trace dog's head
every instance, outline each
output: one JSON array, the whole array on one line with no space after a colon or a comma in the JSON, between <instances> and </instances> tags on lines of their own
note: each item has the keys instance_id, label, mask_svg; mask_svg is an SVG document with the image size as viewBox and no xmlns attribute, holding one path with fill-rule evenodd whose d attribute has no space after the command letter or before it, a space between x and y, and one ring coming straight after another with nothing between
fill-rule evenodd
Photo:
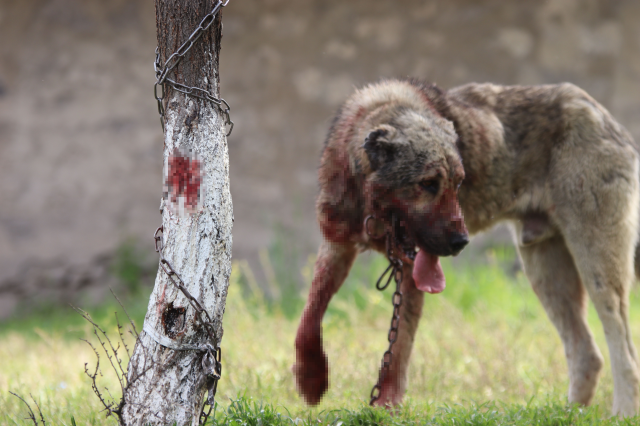
<instances>
[{"instance_id":1,"label":"dog's head","mask_svg":"<svg viewBox=\"0 0 640 426\"><path fill-rule=\"evenodd\" d=\"M442 274L438 261L438 256L456 255L469 241L458 199L458 190L464 178L463 164L456 146L457 136L451 123L438 116L408 110L399 113L386 123L377 125L371 130L362 145L369 163L369 169L365 191L372 210L393 213L400 219L403 237L412 246L417 246L420 250L414 263L414 277L420 289L434 293L444 289L444 277L439 281L424 282L421 289L419 281L420 274Z\"/></svg>"}]
</instances>

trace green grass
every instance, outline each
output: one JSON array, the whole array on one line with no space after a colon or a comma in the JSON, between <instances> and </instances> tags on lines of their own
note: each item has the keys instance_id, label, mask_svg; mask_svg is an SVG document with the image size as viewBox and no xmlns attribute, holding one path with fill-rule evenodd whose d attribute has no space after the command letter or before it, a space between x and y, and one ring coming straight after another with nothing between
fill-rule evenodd
<instances>
[{"instance_id":1,"label":"green grass","mask_svg":"<svg viewBox=\"0 0 640 426\"><path fill-rule=\"evenodd\" d=\"M272 251L272 286L285 282L286 297L270 301L258 290L247 264L237 263L232 274L224 321L223 354L223 376L218 389L215 424L233 425L304 424L363 425L375 424L480 425L551 425L640 424L640 418L623 420L607 419L612 400L612 382L604 335L592 308L588 317L599 346L607 359L592 408L566 406L567 370L560 341L521 272L507 273L516 258L512 249L489 250L483 261L472 265L460 259L443 259L448 286L443 294L426 297L424 312L414 348L405 403L393 416L383 409L369 409L365 403L386 345L386 334L391 313L390 294L373 291L373 283L386 264L379 256L361 256L344 286L331 303L322 327L330 368L330 389L318 407L307 408L296 392L290 367L294 361L293 340L305 293L292 290L298 275L310 282L312 258L301 272L281 266ZM113 419L106 419L83 371L85 363L94 364L92 349L78 338L92 339L91 328L71 309L51 308L0 323L0 425L27 425L25 405L7 392L14 391L28 399L31 393L39 404L49 424L70 425L72 415L78 425L116 424ZM116 330L113 312L120 310L114 301L89 311L115 338ZM124 302L140 329L148 301L148 289ZM630 309L634 341L640 344L640 294L634 288ZM116 379L105 369L102 383L118 395Z\"/></svg>"},{"instance_id":2,"label":"green grass","mask_svg":"<svg viewBox=\"0 0 640 426\"><path fill-rule=\"evenodd\" d=\"M309 414L305 417L294 417L286 410L279 410L272 405L261 403L243 397L231 402L226 410L218 413L212 424L228 426L238 426L318 424L340 426L391 425L440 425L444 426L465 425L473 426L494 425L534 425L555 426L612 425L637 425L637 419L605 419L597 407L584 408L563 405L556 402L549 402L544 406L526 405L510 405L493 402L474 404L435 407L435 405L417 407L410 404L405 404L393 413L380 408L371 408L365 405L355 410L339 409L323 412L315 416Z\"/></svg>"}]
</instances>

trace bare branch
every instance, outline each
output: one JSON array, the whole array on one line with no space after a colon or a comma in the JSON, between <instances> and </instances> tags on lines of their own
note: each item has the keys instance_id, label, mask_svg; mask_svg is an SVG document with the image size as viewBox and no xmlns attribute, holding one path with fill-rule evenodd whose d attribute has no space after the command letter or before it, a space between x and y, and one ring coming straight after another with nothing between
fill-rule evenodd
<instances>
[{"instance_id":1,"label":"bare branch","mask_svg":"<svg viewBox=\"0 0 640 426\"><path fill-rule=\"evenodd\" d=\"M125 374L123 370L120 374L117 368L113 361L113 359L108 350L104 341L100 337L100 336L94 328L94 333L103 349L108 360L116 374L122 390L124 391L124 384L122 379L121 374ZM117 358L117 350L113 348L113 346L110 341L108 337L104 334L105 339L109 344L111 348L112 352L114 352Z\"/></svg>"},{"instance_id":2,"label":"bare branch","mask_svg":"<svg viewBox=\"0 0 640 426\"><path fill-rule=\"evenodd\" d=\"M37 402L34 397L30 394L31 397L34 402L35 403L38 410L39 415L43 426L46 426L46 423L44 417L40 408Z\"/></svg>"},{"instance_id":3,"label":"bare branch","mask_svg":"<svg viewBox=\"0 0 640 426\"><path fill-rule=\"evenodd\" d=\"M21 397L17 394L13 392L9 391L9 393L10 393L21 400L27 407L29 411L29 416L28 418L32 420L35 426L38 426L37 420L34 413L31 408L29 404Z\"/></svg>"},{"instance_id":4,"label":"bare branch","mask_svg":"<svg viewBox=\"0 0 640 426\"><path fill-rule=\"evenodd\" d=\"M115 313L118 330L118 331L120 338L121 341L124 347L127 354L127 356L130 360L131 357L129 349L124 339L123 331L122 333L123 328L120 323L117 313Z\"/></svg>"},{"instance_id":5,"label":"bare branch","mask_svg":"<svg viewBox=\"0 0 640 426\"><path fill-rule=\"evenodd\" d=\"M102 332L102 333L106 334L106 333L98 324L94 322L89 313L85 311L80 308L70 305L73 309L77 312L86 320L96 328Z\"/></svg>"},{"instance_id":6,"label":"bare branch","mask_svg":"<svg viewBox=\"0 0 640 426\"><path fill-rule=\"evenodd\" d=\"M121 301L117 296L114 291L110 288L111 293L118 302L127 316L131 325L136 338L139 338L139 334L137 330L134 322L126 309Z\"/></svg>"},{"instance_id":7,"label":"bare branch","mask_svg":"<svg viewBox=\"0 0 640 426\"><path fill-rule=\"evenodd\" d=\"M113 407L114 403L113 401L109 403L104 398L99 390L97 383L97 378L98 374L102 375L99 368L100 357L97 350L89 341L82 339L91 347L95 354L97 359L95 371L91 374L88 369L87 363L85 363L85 374L91 379L92 383L92 389L103 405L105 409L109 411L108 415L111 414L111 407Z\"/></svg>"}]
</instances>

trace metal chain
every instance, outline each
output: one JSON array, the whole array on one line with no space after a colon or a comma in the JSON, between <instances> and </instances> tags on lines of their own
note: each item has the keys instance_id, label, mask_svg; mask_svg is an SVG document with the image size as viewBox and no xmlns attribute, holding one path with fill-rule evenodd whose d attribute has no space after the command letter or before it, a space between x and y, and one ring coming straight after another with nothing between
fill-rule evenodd
<instances>
[{"instance_id":1,"label":"metal chain","mask_svg":"<svg viewBox=\"0 0 640 426\"><path fill-rule=\"evenodd\" d=\"M172 283L187 299L195 311L195 316L206 331L209 342L199 346L170 344L165 346L175 350L197 350L205 352L201 362L208 392L207 403L209 410L205 413L204 406L199 417L199 423L205 425L214 405L218 382L221 376L222 368L221 360L222 354L221 348L217 346L217 338L214 325L209 315L199 302L189 292L180 277L163 255L163 225L154 232L155 250L160 255L160 265ZM224 99L218 98L208 90L179 83L168 76L174 70L193 46L212 25L218 12L229 3L229 0L218 0L212 11L201 20L198 26L184 43L162 64L160 58L159 48L156 46L156 57L154 63L154 68L156 79L154 86L154 96L157 102L158 111L163 132L165 131L164 123L165 111L163 103L166 96L166 89L167 85L178 92L213 103L224 116L226 126L230 126L226 136L231 134L234 124L230 117L230 106ZM158 343L162 344L159 340L155 339Z\"/></svg>"},{"instance_id":2,"label":"metal chain","mask_svg":"<svg viewBox=\"0 0 640 426\"><path fill-rule=\"evenodd\" d=\"M154 232L155 250L160 255L160 265L174 286L179 289L189 302L194 309L197 319L204 327L210 341L198 348L188 347L183 348L186 350L199 350L205 352L201 362L204 373L206 377L206 384L208 391L207 403L210 407L209 412L205 414L203 409L200 420L200 424L205 424L208 417L215 402L215 396L217 389L218 382L221 376L222 368L221 360L222 356L221 348L217 344L217 337L213 323L208 313L202 306L197 299L194 298L187 289L183 281L163 255L163 226L161 226ZM203 313L206 318L206 322L203 318ZM173 346L166 346L175 349Z\"/></svg>"},{"instance_id":3,"label":"metal chain","mask_svg":"<svg viewBox=\"0 0 640 426\"><path fill-rule=\"evenodd\" d=\"M395 215L391 215L391 224L386 231L386 256L389 261L389 265L381 275L376 283L376 288L381 291L385 290L389 285L393 278L396 284L395 291L392 296L393 311L388 336L389 347L382 356L381 365L377 382L372 388L370 395L370 400L369 405L373 406L376 401L381 397L382 385L387 376L392 362L393 356L392 348L397 339L400 320L400 310L403 300L403 296L400 290L403 279L403 261L394 255L394 250L396 239L395 233L396 223ZM365 220L364 226L367 233L373 237L369 232L368 223L370 219L375 219L375 216L368 216ZM385 284L381 285L387 275L388 277Z\"/></svg>"},{"instance_id":4,"label":"metal chain","mask_svg":"<svg viewBox=\"0 0 640 426\"><path fill-rule=\"evenodd\" d=\"M231 134L234 124L230 117L230 106L224 99L215 97L209 90L196 87L187 86L176 81L168 77L170 72L179 64L195 43L212 25L219 10L228 4L229 0L224 1L218 0L212 11L203 18L198 26L184 43L165 61L164 65L161 65L159 47L156 48L156 58L154 62L154 68L156 79L154 86L154 96L156 100L162 128L164 133L164 117L165 111L163 103L166 93L166 83L178 92L211 102L216 105L225 118L225 125L230 127L227 136ZM157 93L160 87L161 92Z\"/></svg>"}]
</instances>

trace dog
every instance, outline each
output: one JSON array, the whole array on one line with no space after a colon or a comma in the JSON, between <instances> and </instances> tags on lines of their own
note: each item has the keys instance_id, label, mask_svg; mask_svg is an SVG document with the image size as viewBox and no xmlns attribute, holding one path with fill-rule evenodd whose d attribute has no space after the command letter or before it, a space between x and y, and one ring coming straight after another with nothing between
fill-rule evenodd
<instances>
[{"instance_id":1,"label":"dog","mask_svg":"<svg viewBox=\"0 0 640 426\"><path fill-rule=\"evenodd\" d=\"M317 218L324 237L318 253L312 284L295 339L296 362L292 368L299 391L309 405L317 404L328 387L328 362L322 346L321 321L330 300L343 283L357 254L370 248L385 253L384 229L393 228L397 235L392 245L403 265L401 288L403 295L398 332L389 373L382 384L377 405L400 404L407 385L407 369L425 293L440 293L446 285L438 257L458 254L473 234L504 221L510 226L525 273L563 343L569 370L569 403L590 404L604 361L587 324L587 295L592 299L604 329L610 353L614 384L613 414L631 416L638 413L640 370L628 323L628 295L640 267L638 252L639 170L639 149L628 132L600 104L575 85L507 86L474 83L447 90L415 80L387 80L358 89L343 105L334 119L321 157Z\"/></svg>"}]
</instances>

